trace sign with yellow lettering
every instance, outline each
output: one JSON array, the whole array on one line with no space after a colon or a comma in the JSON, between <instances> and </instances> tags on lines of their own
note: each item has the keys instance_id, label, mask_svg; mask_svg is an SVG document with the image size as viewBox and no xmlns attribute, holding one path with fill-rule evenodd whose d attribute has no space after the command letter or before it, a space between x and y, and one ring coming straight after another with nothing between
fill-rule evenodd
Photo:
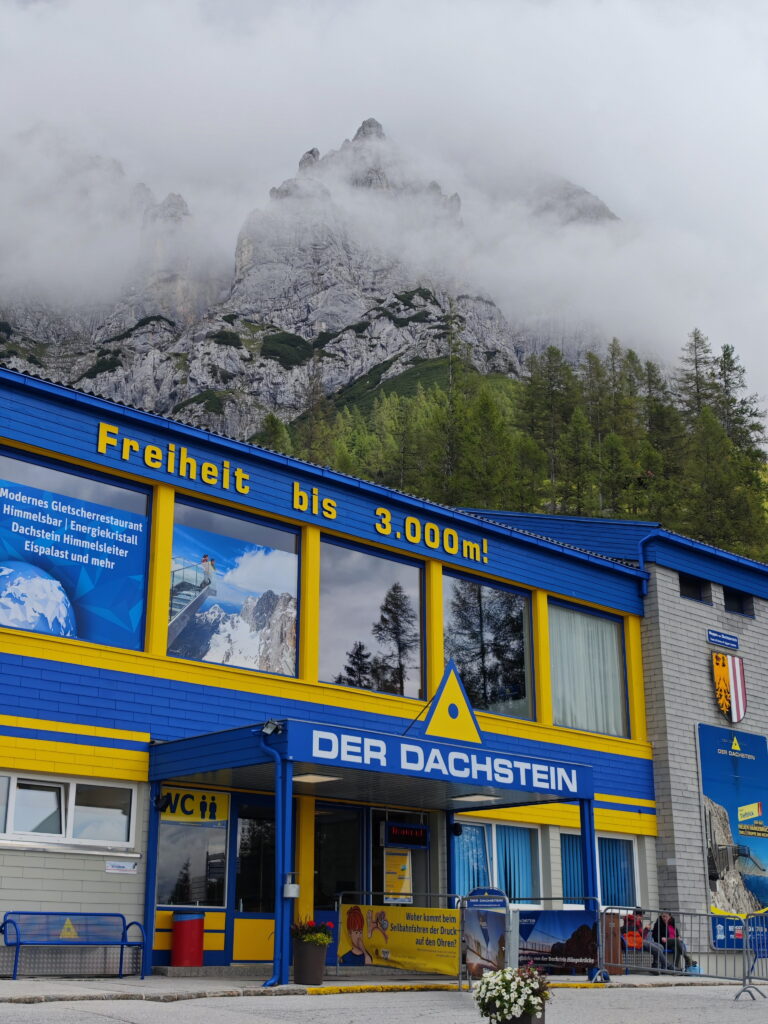
<instances>
[{"instance_id":1,"label":"sign with yellow lettering","mask_svg":"<svg viewBox=\"0 0 768 1024\"><path fill-rule=\"evenodd\" d=\"M224 827L228 824L230 799L229 794L207 790L201 790L170 788L163 788L160 802L161 820L189 824Z\"/></svg>"},{"instance_id":2,"label":"sign with yellow lettering","mask_svg":"<svg viewBox=\"0 0 768 1024\"><path fill-rule=\"evenodd\" d=\"M340 964L358 966L385 966L407 970L449 975L458 974L460 945L460 910L401 906L347 905L340 906L338 955Z\"/></svg>"},{"instance_id":3,"label":"sign with yellow lettering","mask_svg":"<svg viewBox=\"0 0 768 1024\"><path fill-rule=\"evenodd\" d=\"M762 802L756 802L744 805L738 807L738 819L740 822L762 816Z\"/></svg>"}]
</instances>

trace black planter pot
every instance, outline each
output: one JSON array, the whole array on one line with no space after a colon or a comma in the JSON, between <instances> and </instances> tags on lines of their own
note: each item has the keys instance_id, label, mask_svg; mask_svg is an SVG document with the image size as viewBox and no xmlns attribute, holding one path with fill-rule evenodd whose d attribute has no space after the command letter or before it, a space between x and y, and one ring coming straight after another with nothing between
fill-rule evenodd
<instances>
[{"instance_id":1,"label":"black planter pot","mask_svg":"<svg viewBox=\"0 0 768 1024\"><path fill-rule=\"evenodd\" d=\"M324 974L327 946L294 940L293 949L294 983L312 986L322 984Z\"/></svg>"}]
</instances>

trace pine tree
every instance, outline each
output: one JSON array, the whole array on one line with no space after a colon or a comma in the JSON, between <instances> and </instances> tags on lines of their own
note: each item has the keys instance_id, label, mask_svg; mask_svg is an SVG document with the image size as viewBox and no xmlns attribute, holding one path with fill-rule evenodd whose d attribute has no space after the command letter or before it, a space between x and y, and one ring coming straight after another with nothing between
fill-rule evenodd
<instances>
[{"instance_id":1,"label":"pine tree","mask_svg":"<svg viewBox=\"0 0 768 1024\"><path fill-rule=\"evenodd\" d=\"M708 338L696 327L688 337L688 342L684 345L680 359L681 366L677 373L675 382L678 402L687 425L692 425L705 409L714 406L717 387L715 371L715 364Z\"/></svg>"},{"instance_id":2,"label":"pine tree","mask_svg":"<svg viewBox=\"0 0 768 1024\"><path fill-rule=\"evenodd\" d=\"M723 344L720 355L715 359L715 371L717 386L714 410L727 436L742 453L758 456L758 461L765 461L761 445L765 439L765 413L759 409L757 395L746 395L746 371L732 345Z\"/></svg>"},{"instance_id":3,"label":"pine tree","mask_svg":"<svg viewBox=\"0 0 768 1024\"><path fill-rule=\"evenodd\" d=\"M417 626L417 616L409 597L400 583L396 580L389 588L380 607L381 616L372 626L372 631L375 638L385 649L383 659L388 670L386 680L378 688L403 695L412 653L419 645L419 632Z\"/></svg>"},{"instance_id":4,"label":"pine tree","mask_svg":"<svg viewBox=\"0 0 768 1024\"><path fill-rule=\"evenodd\" d=\"M361 641L356 641L347 653L347 662L344 668L334 682L345 685L366 689L371 689L373 685L371 661L371 654Z\"/></svg>"},{"instance_id":5,"label":"pine tree","mask_svg":"<svg viewBox=\"0 0 768 1024\"><path fill-rule=\"evenodd\" d=\"M285 454L292 454L292 447L290 434L285 424L273 413L268 413L256 438L257 443L271 450Z\"/></svg>"}]
</instances>

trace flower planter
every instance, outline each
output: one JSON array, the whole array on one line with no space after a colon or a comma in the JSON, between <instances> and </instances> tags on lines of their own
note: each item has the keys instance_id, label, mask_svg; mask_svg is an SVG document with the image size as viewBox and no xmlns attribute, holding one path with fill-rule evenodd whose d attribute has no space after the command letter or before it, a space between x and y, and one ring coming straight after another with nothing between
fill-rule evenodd
<instances>
[{"instance_id":1,"label":"flower planter","mask_svg":"<svg viewBox=\"0 0 768 1024\"><path fill-rule=\"evenodd\" d=\"M312 986L322 984L324 974L327 946L304 941L294 940L293 949L294 983Z\"/></svg>"}]
</instances>

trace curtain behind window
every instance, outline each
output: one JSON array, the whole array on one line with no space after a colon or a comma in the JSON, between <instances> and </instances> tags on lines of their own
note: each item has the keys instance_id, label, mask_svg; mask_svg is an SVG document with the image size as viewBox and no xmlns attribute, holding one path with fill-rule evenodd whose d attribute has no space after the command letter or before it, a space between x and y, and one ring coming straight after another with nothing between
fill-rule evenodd
<instances>
[{"instance_id":1,"label":"curtain behind window","mask_svg":"<svg viewBox=\"0 0 768 1024\"><path fill-rule=\"evenodd\" d=\"M605 837L598 837L598 845L601 897L602 906L625 907L634 907L636 903L636 896L634 870L633 843L629 840Z\"/></svg>"},{"instance_id":2,"label":"curtain behind window","mask_svg":"<svg viewBox=\"0 0 768 1024\"><path fill-rule=\"evenodd\" d=\"M549 612L553 710L555 725L620 736L627 735L623 662L623 647L619 622L556 605L550 605Z\"/></svg>"},{"instance_id":3,"label":"curtain behind window","mask_svg":"<svg viewBox=\"0 0 768 1024\"><path fill-rule=\"evenodd\" d=\"M455 849L456 862L455 871L457 894L464 895L474 888L490 885L490 877L485 825L469 825L462 822L462 834L456 838Z\"/></svg>"},{"instance_id":4,"label":"curtain behind window","mask_svg":"<svg viewBox=\"0 0 768 1024\"><path fill-rule=\"evenodd\" d=\"M511 902L536 902L539 897L539 882L537 833L533 830L521 827L496 825L496 851L499 888L506 892Z\"/></svg>"},{"instance_id":5,"label":"curtain behind window","mask_svg":"<svg viewBox=\"0 0 768 1024\"><path fill-rule=\"evenodd\" d=\"M580 834L561 833L560 837L561 849L562 889L564 903L583 903L583 871L582 840Z\"/></svg>"}]
</instances>

